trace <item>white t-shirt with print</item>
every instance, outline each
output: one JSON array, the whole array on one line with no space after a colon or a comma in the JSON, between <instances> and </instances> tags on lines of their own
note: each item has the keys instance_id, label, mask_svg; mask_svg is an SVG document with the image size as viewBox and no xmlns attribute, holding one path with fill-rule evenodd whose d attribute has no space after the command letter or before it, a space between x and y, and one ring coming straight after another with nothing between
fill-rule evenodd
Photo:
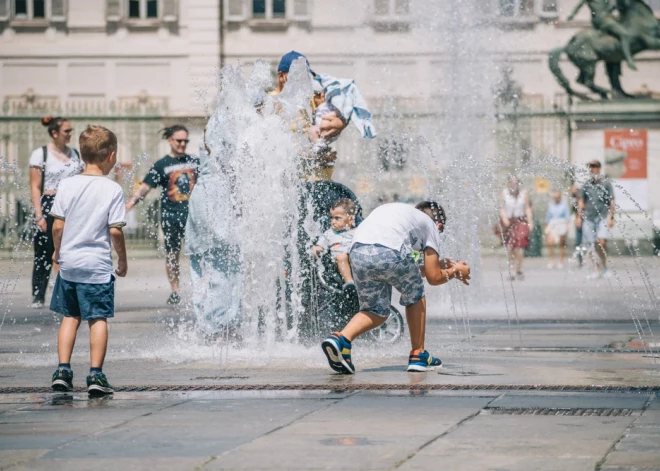
<instances>
[{"instance_id":1,"label":"white t-shirt with print","mask_svg":"<svg viewBox=\"0 0 660 471\"><path fill-rule=\"evenodd\" d=\"M110 227L124 227L126 219L122 187L106 177L89 175L76 175L62 181L58 189L51 212L51 216L65 221L59 254L60 276L66 281L94 284L108 283L114 273L111 255Z\"/></svg>"},{"instance_id":2,"label":"white t-shirt with print","mask_svg":"<svg viewBox=\"0 0 660 471\"><path fill-rule=\"evenodd\" d=\"M428 215L412 206L402 203L390 203L377 207L369 215L356 229L353 238L353 244L381 245L398 251L403 250L409 253L411 250L420 251L428 247L440 254L440 234L436 225Z\"/></svg>"},{"instance_id":3,"label":"white t-shirt with print","mask_svg":"<svg viewBox=\"0 0 660 471\"><path fill-rule=\"evenodd\" d=\"M79 174L84 168L84 164L77 153L74 149L70 149L70 158L68 162L64 162L53 153L51 149L47 145L47 156L45 172L44 191L52 191L57 190L60 181L71 176ZM40 147L32 152L29 162L29 166L43 168L44 159L43 148Z\"/></svg>"}]
</instances>

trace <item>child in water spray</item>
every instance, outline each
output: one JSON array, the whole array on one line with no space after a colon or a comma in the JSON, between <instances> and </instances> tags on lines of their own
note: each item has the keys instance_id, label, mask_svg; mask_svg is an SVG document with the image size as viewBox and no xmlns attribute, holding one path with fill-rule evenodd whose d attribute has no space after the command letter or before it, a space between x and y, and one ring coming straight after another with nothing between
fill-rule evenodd
<instances>
[{"instance_id":1,"label":"child in water spray","mask_svg":"<svg viewBox=\"0 0 660 471\"><path fill-rule=\"evenodd\" d=\"M355 374L355 367L351 358L351 342L360 335L380 326L388 318L393 286L401 293L400 304L405 306L412 347L407 370L411 372L426 372L443 363L425 350L426 299L424 293L423 276L432 286L443 284L456 277L468 286L470 278L470 269L466 263L440 258L440 235L443 231L446 219L444 209L434 201L422 201L414 207L401 203L385 204L375 209L360 225L355 232L349 254L353 276L359 299L360 310L340 332L335 332L322 342L322 349L332 369L343 374ZM424 265L419 267L413 257L413 251L422 251L424 255Z\"/></svg>"},{"instance_id":2,"label":"child in water spray","mask_svg":"<svg viewBox=\"0 0 660 471\"><path fill-rule=\"evenodd\" d=\"M354 284L348 254L352 241L355 223L356 205L352 200L344 198L336 201L330 208L331 228L322 234L313 249L313 254L315 258L329 249L344 282L343 290L354 289Z\"/></svg>"}]
</instances>

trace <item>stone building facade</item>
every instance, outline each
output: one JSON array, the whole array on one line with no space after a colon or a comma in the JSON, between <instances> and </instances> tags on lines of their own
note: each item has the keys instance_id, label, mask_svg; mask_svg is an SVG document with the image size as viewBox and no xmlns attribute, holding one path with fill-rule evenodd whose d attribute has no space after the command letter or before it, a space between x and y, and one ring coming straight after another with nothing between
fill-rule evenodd
<instances>
[{"instance_id":1,"label":"stone building facade","mask_svg":"<svg viewBox=\"0 0 660 471\"><path fill-rule=\"evenodd\" d=\"M452 44L445 39L456 24L471 24L455 14L456 7L449 2L422 0L274 0L224 0L225 9L223 42L221 46L225 63L249 63L258 58L266 58L276 62L281 54L292 49L299 50L308 56L313 68L332 75L352 77L363 86L368 98L427 98L451 93L445 80ZM522 85L523 93L539 100L552 101L555 94L563 92L547 68L547 54L552 49L566 44L572 36L582 29L590 27L590 13L585 5L572 22L566 18L579 0L481 0L472 2L473 8L463 9L481 20L482 31L475 34L483 47L480 52L496 63L509 63L514 69L513 78ZM629 91L660 91L657 75L660 52L640 54L638 58L639 72L624 73L623 84ZM660 0L645 0L650 5L660 17ZM566 65L566 75L572 78L576 75L570 65ZM607 84L603 71L599 71L598 82Z\"/></svg>"},{"instance_id":2,"label":"stone building facade","mask_svg":"<svg viewBox=\"0 0 660 471\"><path fill-rule=\"evenodd\" d=\"M53 98L61 103L82 102L116 102L118 106L138 100L162 103L168 114L176 116L199 115L203 107L198 96L198 90L215 84L211 71L219 65L219 27L220 5L215 0L0 0L0 101L6 103L32 96Z\"/></svg>"},{"instance_id":3,"label":"stone building facade","mask_svg":"<svg viewBox=\"0 0 660 471\"><path fill-rule=\"evenodd\" d=\"M203 116L204 100L215 84L214 71L222 62L248 65L259 57L276 63L281 54L292 49L303 51L319 71L338 76L355 78L370 100L431 98L452 93L445 79L450 46L444 37L453 24L460 23L450 2L417 0L193 0L0 0L0 102L7 102L31 94L56 98L61 101L154 99L167 102L167 113L177 116ZM520 84L525 95L550 102L561 91L546 66L548 50L567 43L571 36L590 25L586 6L571 23L565 19L578 0L476 0L473 14L490 20L481 35L482 53L494 61L509 64L514 68L513 79ZM640 71L623 73L624 87L633 92L660 92L657 76L660 53L644 53L637 58ZM660 0L645 0L660 15ZM606 83L601 70L598 81ZM567 77L574 73L567 64Z\"/></svg>"}]
</instances>

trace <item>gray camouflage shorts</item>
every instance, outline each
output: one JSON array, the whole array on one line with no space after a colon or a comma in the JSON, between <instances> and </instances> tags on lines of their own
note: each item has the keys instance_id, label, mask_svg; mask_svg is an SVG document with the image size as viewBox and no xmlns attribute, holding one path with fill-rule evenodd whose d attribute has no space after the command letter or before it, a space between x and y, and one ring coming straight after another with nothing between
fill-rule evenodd
<instances>
[{"instance_id":1,"label":"gray camouflage shorts","mask_svg":"<svg viewBox=\"0 0 660 471\"><path fill-rule=\"evenodd\" d=\"M418 267L410 254L406 254L380 245L355 244L350 253L350 262L354 280L358 294L360 311L366 311L382 317L389 317L392 292L392 287L396 288L401 294L400 302L401 306L408 306L417 302L424 297L424 284Z\"/></svg>"}]
</instances>

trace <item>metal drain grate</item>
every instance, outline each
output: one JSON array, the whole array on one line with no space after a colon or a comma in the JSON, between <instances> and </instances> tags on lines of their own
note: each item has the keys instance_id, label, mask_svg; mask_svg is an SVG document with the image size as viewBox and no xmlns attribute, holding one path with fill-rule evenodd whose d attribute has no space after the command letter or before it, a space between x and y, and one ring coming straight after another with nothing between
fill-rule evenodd
<instances>
[{"instance_id":1,"label":"metal drain grate","mask_svg":"<svg viewBox=\"0 0 660 471\"><path fill-rule=\"evenodd\" d=\"M626 417L641 413L641 411L632 409L602 409L580 408L561 409L553 408L521 408L517 409L509 408L489 408L482 411L485 415L527 415L550 416L579 416L618 417Z\"/></svg>"}]
</instances>

